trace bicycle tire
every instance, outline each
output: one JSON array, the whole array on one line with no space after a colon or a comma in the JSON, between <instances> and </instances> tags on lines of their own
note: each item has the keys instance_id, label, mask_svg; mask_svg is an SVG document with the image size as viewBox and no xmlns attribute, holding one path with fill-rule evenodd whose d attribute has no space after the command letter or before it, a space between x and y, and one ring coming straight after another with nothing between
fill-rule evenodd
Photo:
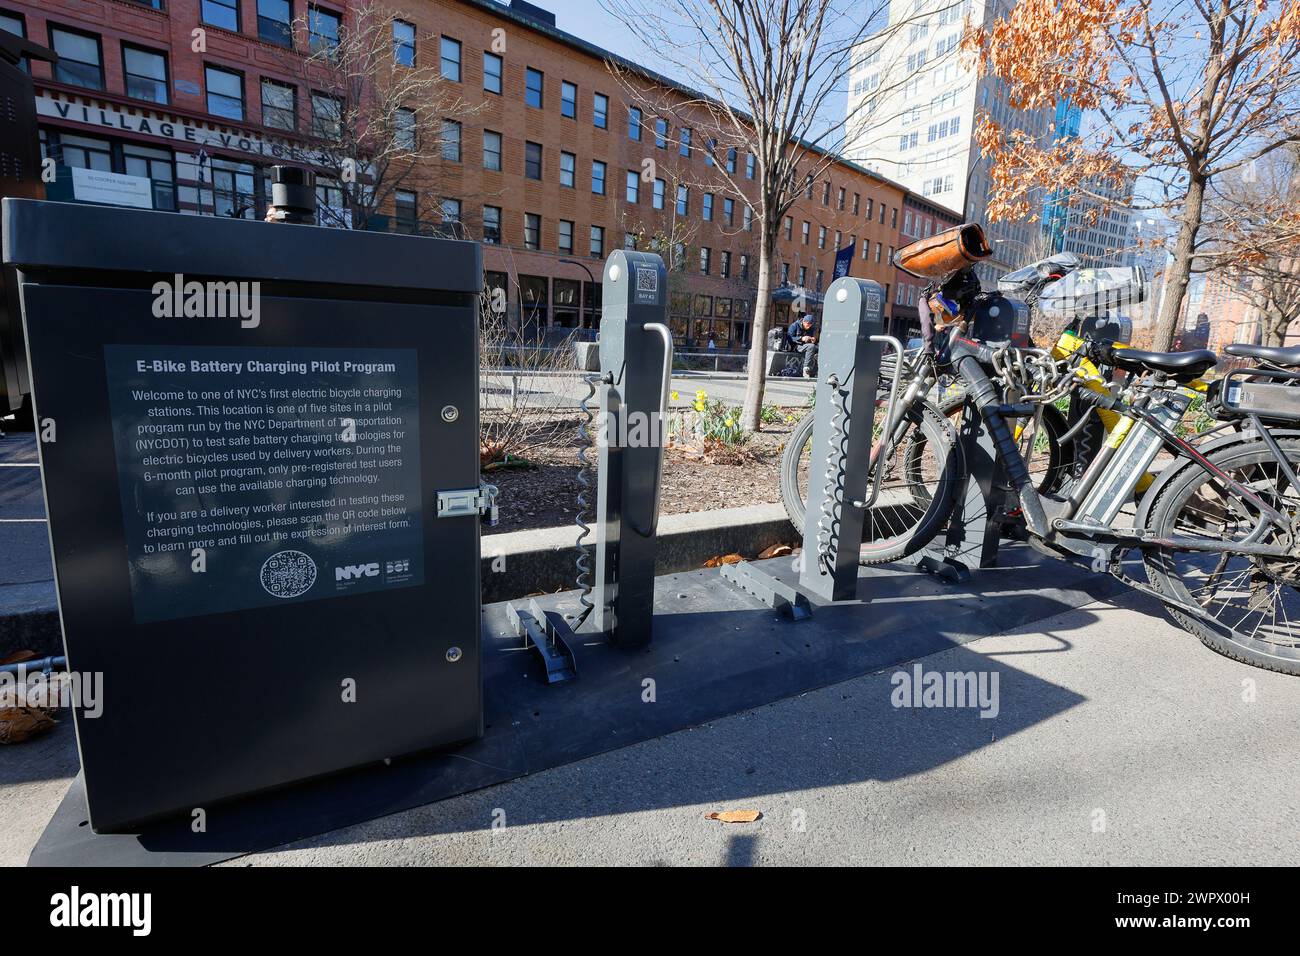
<instances>
[{"instance_id":1,"label":"bicycle tire","mask_svg":"<svg viewBox=\"0 0 1300 956\"><path fill-rule=\"evenodd\" d=\"M1238 637L1231 637L1195 615L1180 611L1170 605L1168 612L1177 623L1211 649L1231 659L1257 667L1300 677L1300 644L1281 650L1283 646L1259 640L1250 635L1240 634L1236 629L1245 619L1225 628ZM1203 484L1217 480L1215 476L1195 465L1188 465L1159 492L1146 523L1147 530L1159 535L1171 535L1178 515ZM1165 549L1147 548L1142 552L1149 583L1160 593L1186 603L1197 603L1175 567L1172 553ZM1277 463L1261 439L1228 446L1209 456L1209 463L1225 472L1251 465ZM1278 442L1292 467L1300 467L1300 439L1283 439ZM1293 592L1296 585L1285 585ZM1255 587L1252 572L1251 591Z\"/></svg>"},{"instance_id":2,"label":"bicycle tire","mask_svg":"<svg viewBox=\"0 0 1300 956\"><path fill-rule=\"evenodd\" d=\"M955 432L946 418L929 402L915 403L906 415L909 422L919 427L927 445L941 449L943 468L927 506L916 523L900 534L876 536L874 522L864 520L864 537L860 559L861 565L876 565L898 560L917 551L934 539L945 526L954 508L963 470ZM809 413L797 424L782 455L780 474L782 500L789 518L796 529L803 532L806 513L804 494L799 481L799 467L804 448L810 443L816 415ZM914 456L911 466L916 468L921 452L913 442L908 451Z\"/></svg>"}]
</instances>

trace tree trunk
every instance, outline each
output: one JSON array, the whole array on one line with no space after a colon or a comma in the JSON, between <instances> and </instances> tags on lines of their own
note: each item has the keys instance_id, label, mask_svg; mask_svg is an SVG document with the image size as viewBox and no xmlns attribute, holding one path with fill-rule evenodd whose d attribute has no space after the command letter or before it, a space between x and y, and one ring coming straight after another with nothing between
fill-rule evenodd
<instances>
[{"instance_id":1,"label":"tree trunk","mask_svg":"<svg viewBox=\"0 0 1300 956\"><path fill-rule=\"evenodd\" d=\"M1188 186L1183 213L1172 260L1166 272L1162 300L1152 348L1157 351L1170 350L1180 322L1182 308L1190 278L1196 239L1202 220L1205 180L1194 176Z\"/></svg>"},{"instance_id":2,"label":"tree trunk","mask_svg":"<svg viewBox=\"0 0 1300 956\"><path fill-rule=\"evenodd\" d=\"M1261 345L1273 347L1284 347L1287 333L1290 323L1289 318L1279 312L1268 311L1261 314L1261 323L1263 327L1263 333L1261 337Z\"/></svg>"},{"instance_id":3,"label":"tree trunk","mask_svg":"<svg viewBox=\"0 0 1300 956\"><path fill-rule=\"evenodd\" d=\"M767 360L766 355L766 342L772 308L772 268L775 245L775 232L769 237L765 232L760 250L756 298L751 333L751 343L749 353L746 391L740 422L742 428L747 431L756 431L760 429Z\"/></svg>"}]
</instances>

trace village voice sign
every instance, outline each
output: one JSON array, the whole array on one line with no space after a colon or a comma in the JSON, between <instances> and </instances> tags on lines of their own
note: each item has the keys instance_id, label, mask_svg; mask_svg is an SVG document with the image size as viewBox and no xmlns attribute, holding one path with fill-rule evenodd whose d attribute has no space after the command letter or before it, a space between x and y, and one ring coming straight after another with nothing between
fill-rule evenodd
<instances>
[{"instance_id":1,"label":"village voice sign","mask_svg":"<svg viewBox=\"0 0 1300 956\"><path fill-rule=\"evenodd\" d=\"M288 141L269 140L245 131L219 129L192 123L176 117L150 111L128 112L106 106L77 102L45 94L36 96L37 116L70 121L98 128L105 133L124 132L150 136L172 141L177 145L214 148L285 161L293 160L323 165L324 157L317 152L304 149Z\"/></svg>"}]
</instances>

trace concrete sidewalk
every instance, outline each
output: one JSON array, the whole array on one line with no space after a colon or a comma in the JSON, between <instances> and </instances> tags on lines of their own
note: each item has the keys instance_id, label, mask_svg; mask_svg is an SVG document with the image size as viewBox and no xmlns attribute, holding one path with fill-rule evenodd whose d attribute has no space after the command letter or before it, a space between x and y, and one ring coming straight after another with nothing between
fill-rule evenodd
<instances>
[{"instance_id":1,"label":"concrete sidewalk","mask_svg":"<svg viewBox=\"0 0 1300 956\"><path fill-rule=\"evenodd\" d=\"M986 720L970 709L899 709L891 705L894 668L512 782L234 861L232 865L321 864L753 864L757 863L1078 864L1290 864L1300 835L1300 735L1300 681L1227 661L1171 625L1148 600L1128 595L1117 605L1097 603L923 659L924 670L998 674L1000 716ZM0 863L22 864L77 768L69 721L52 736L28 746L0 750ZM765 814L758 823L726 825L703 819L710 810L756 808ZM999 727L1023 727L1003 738Z\"/></svg>"}]
</instances>

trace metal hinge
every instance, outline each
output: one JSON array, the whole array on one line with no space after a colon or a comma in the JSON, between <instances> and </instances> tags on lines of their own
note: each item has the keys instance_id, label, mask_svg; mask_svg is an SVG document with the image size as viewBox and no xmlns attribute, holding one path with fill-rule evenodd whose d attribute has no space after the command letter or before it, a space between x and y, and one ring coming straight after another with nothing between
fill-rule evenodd
<instances>
[{"instance_id":1,"label":"metal hinge","mask_svg":"<svg viewBox=\"0 0 1300 956\"><path fill-rule=\"evenodd\" d=\"M494 485L480 483L478 488L437 491L437 517L448 518L476 515L486 518L486 523L490 526L494 526L498 523L499 517L496 501L500 490Z\"/></svg>"}]
</instances>

